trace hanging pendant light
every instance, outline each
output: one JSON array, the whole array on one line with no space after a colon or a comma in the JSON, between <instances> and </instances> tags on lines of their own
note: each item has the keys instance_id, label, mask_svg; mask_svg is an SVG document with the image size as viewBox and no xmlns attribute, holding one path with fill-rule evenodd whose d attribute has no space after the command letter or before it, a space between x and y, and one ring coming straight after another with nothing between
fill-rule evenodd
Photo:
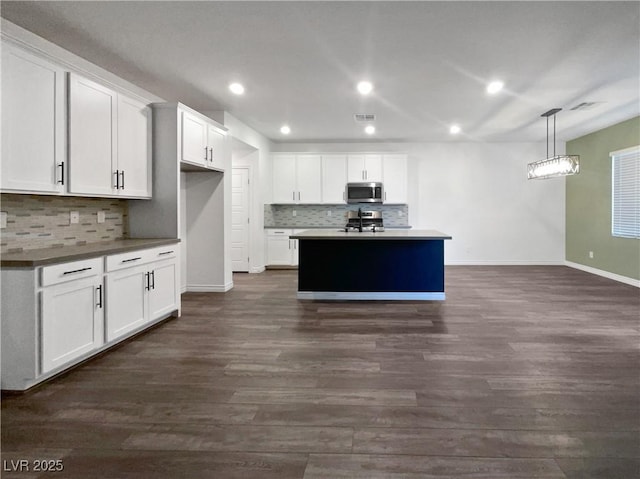
<instances>
[{"instance_id":1,"label":"hanging pendant light","mask_svg":"<svg viewBox=\"0 0 640 479\"><path fill-rule=\"evenodd\" d=\"M540 115L547 118L547 154L546 159L527 164L527 173L528 179L545 179L560 176L565 176L578 174L580 170L579 159L579 155L556 155L555 147L556 133L556 121L555 116L562 108L554 108ZM553 156L549 157L549 117L553 117Z\"/></svg>"}]
</instances>

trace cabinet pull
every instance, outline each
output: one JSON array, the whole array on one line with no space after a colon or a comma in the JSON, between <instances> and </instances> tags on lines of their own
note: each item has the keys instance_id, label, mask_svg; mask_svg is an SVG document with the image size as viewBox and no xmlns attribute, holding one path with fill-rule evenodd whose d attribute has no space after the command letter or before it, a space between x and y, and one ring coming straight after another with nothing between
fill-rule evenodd
<instances>
[{"instance_id":1,"label":"cabinet pull","mask_svg":"<svg viewBox=\"0 0 640 479\"><path fill-rule=\"evenodd\" d=\"M385 202L387 199L387 193L385 190L384 197Z\"/></svg>"},{"instance_id":2,"label":"cabinet pull","mask_svg":"<svg viewBox=\"0 0 640 479\"><path fill-rule=\"evenodd\" d=\"M173 253L174 251L172 250L170 251L162 252L158 253L158 256L161 256Z\"/></svg>"},{"instance_id":3,"label":"cabinet pull","mask_svg":"<svg viewBox=\"0 0 640 479\"><path fill-rule=\"evenodd\" d=\"M213 147L209 148L210 154L210 161L213 162L213 148L211 148Z\"/></svg>"},{"instance_id":4,"label":"cabinet pull","mask_svg":"<svg viewBox=\"0 0 640 479\"><path fill-rule=\"evenodd\" d=\"M208 161L208 147L206 146L204 147L205 153L205 158L204 156L205 161Z\"/></svg>"},{"instance_id":5,"label":"cabinet pull","mask_svg":"<svg viewBox=\"0 0 640 479\"><path fill-rule=\"evenodd\" d=\"M99 285L96 289L97 289L98 295L98 302L95 306L101 309L102 309L103 305L102 286L103 285Z\"/></svg>"},{"instance_id":6,"label":"cabinet pull","mask_svg":"<svg viewBox=\"0 0 640 479\"><path fill-rule=\"evenodd\" d=\"M150 273L151 283L150 288L154 290L155 290L155 272L153 269Z\"/></svg>"},{"instance_id":7,"label":"cabinet pull","mask_svg":"<svg viewBox=\"0 0 640 479\"><path fill-rule=\"evenodd\" d=\"M293 191L292 194L292 200L295 201L295 191Z\"/></svg>"},{"instance_id":8,"label":"cabinet pull","mask_svg":"<svg viewBox=\"0 0 640 479\"><path fill-rule=\"evenodd\" d=\"M125 259L127 260L122 260L121 263L126 263L136 261L141 259L141 257L134 257L136 258Z\"/></svg>"},{"instance_id":9,"label":"cabinet pull","mask_svg":"<svg viewBox=\"0 0 640 479\"><path fill-rule=\"evenodd\" d=\"M92 269L92 267L87 267L79 269L63 272L63 275L73 274L82 272L87 271Z\"/></svg>"},{"instance_id":10,"label":"cabinet pull","mask_svg":"<svg viewBox=\"0 0 640 479\"><path fill-rule=\"evenodd\" d=\"M300 192L298 192L298 201L302 200L301 199Z\"/></svg>"},{"instance_id":11,"label":"cabinet pull","mask_svg":"<svg viewBox=\"0 0 640 479\"><path fill-rule=\"evenodd\" d=\"M115 173L115 180L116 178L115 185L115 189L120 189L119 182L120 175L119 174L119 170L116 170Z\"/></svg>"},{"instance_id":12,"label":"cabinet pull","mask_svg":"<svg viewBox=\"0 0 640 479\"><path fill-rule=\"evenodd\" d=\"M150 287L150 274L151 273L147 272L145 274L145 290L148 291L149 291Z\"/></svg>"},{"instance_id":13,"label":"cabinet pull","mask_svg":"<svg viewBox=\"0 0 640 479\"><path fill-rule=\"evenodd\" d=\"M121 184L120 188L123 189L125 188L125 172L123 169L121 172L122 181L121 179Z\"/></svg>"},{"instance_id":14,"label":"cabinet pull","mask_svg":"<svg viewBox=\"0 0 640 479\"><path fill-rule=\"evenodd\" d=\"M59 185L60 184L64 185L64 162L62 162L57 166L61 168L60 179L56 181Z\"/></svg>"}]
</instances>

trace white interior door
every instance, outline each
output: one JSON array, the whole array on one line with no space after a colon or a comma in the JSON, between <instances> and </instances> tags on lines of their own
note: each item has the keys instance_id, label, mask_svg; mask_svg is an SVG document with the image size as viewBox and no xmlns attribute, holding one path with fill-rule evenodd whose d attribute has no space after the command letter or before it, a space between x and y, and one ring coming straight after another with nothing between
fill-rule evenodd
<instances>
[{"instance_id":1,"label":"white interior door","mask_svg":"<svg viewBox=\"0 0 640 479\"><path fill-rule=\"evenodd\" d=\"M232 168L232 175L232 243L231 247L232 251L232 264L234 272L249 272L249 168Z\"/></svg>"}]
</instances>

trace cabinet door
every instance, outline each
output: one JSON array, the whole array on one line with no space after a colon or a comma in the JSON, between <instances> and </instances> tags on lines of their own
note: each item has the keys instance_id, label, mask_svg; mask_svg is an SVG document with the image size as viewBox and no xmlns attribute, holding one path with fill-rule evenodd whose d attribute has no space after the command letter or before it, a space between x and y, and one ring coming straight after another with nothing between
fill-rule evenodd
<instances>
[{"instance_id":1,"label":"cabinet door","mask_svg":"<svg viewBox=\"0 0 640 479\"><path fill-rule=\"evenodd\" d=\"M297 164L296 168L297 172L297 202L305 204L317 204L322 202L322 189L321 185L322 173L322 163L320 155L299 155L297 158Z\"/></svg>"},{"instance_id":2,"label":"cabinet door","mask_svg":"<svg viewBox=\"0 0 640 479\"><path fill-rule=\"evenodd\" d=\"M64 191L63 177L65 145L64 110L64 70L36 56L8 44L2 43L2 75L1 79L2 113L2 155L0 181L1 190L18 190L49 193L60 193Z\"/></svg>"},{"instance_id":3,"label":"cabinet door","mask_svg":"<svg viewBox=\"0 0 640 479\"><path fill-rule=\"evenodd\" d=\"M273 189L273 203L278 204L289 204L297 202L296 176L296 159L295 155L275 155L272 157Z\"/></svg>"},{"instance_id":4,"label":"cabinet door","mask_svg":"<svg viewBox=\"0 0 640 479\"><path fill-rule=\"evenodd\" d=\"M149 300L149 321L152 321L168 314L178 309L177 302L177 285L178 281L177 274L177 265L175 261L164 261L148 265L151 274L150 283L150 287L148 296Z\"/></svg>"},{"instance_id":5,"label":"cabinet door","mask_svg":"<svg viewBox=\"0 0 640 479\"><path fill-rule=\"evenodd\" d=\"M406 155L383 155L383 162L384 203L398 203L403 204L407 202L407 159Z\"/></svg>"},{"instance_id":6,"label":"cabinet door","mask_svg":"<svg viewBox=\"0 0 640 479\"><path fill-rule=\"evenodd\" d=\"M118 120L117 125L118 129L117 168L121 175L119 186L121 187L118 191L120 196L135 197L151 197L151 109L141 102L119 95L118 102Z\"/></svg>"},{"instance_id":7,"label":"cabinet door","mask_svg":"<svg viewBox=\"0 0 640 479\"><path fill-rule=\"evenodd\" d=\"M100 347L103 343L103 296L101 277L94 277L44 288L42 294L42 334L41 338L42 356L42 372L45 373Z\"/></svg>"},{"instance_id":8,"label":"cabinet door","mask_svg":"<svg viewBox=\"0 0 640 479\"><path fill-rule=\"evenodd\" d=\"M282 235L269 234L267 237L267 265L292 265L292 242L289 238L290 231L286 230Z\"/></svg>"},{"instance_id":9,"label":"cabinet door","mask_svg":"<svg viewBox=\"0 0 640 479\"><path fill-rule=\"evenodd\" d=\"M202 166L208 164L209 152L207 145L207 123L202 119L187 112L182 112L182 161L188 162Z\"/></svg>"},{"instance_id":10,"label":"cabinet door","mask_svg":"<svg viewBox=\"0 0 640 479\"><path fill-rule=\"evenodd\" d=\"M225 136L218 129L211 125L208 125L208 135L207 133L208 141L207 141L209 152L209 156L208 167L213 168L220 171L224 171L225 145Z\"/></svg>"},{"instance_id":11,"label":"cabinet door","mask_svg":"<svg viewBox=\"0 0 640 479\"><path fill-rule=\"evenodd\" d=\"M295 239L291 239L292 253L292 260L291 264L294 266L298 266L299 264L299 240ZM294 229L292 233L296 234L306 230L303 229Z\"/></svg>"},{"instance_id":12,"label":"cabinet door","mask_svg":"<svg viewBox=\"0 0 640 479\"><path fill-rule=\"evenodd\" d=\"M382 182L383 180L382 158L381 155L365 155L365 181L370 182Z\"/></svg>"},{"instance_id":13,"label":"cabinet door","mask_svg":"<svg viewBox=\"0 0 640 479\"><path fill-rule=\"evenodd\" d=\"M348 155L348 170L347 174L348 182L361 182L365 181L365 155Z\"/></svg>"},{"instance_id":14,"label":"cabinet door","mask_svg":"<svg viewBox=\"0 0 640 479\"><path fill-rule=\"evenodd\" d=\"M322 155L322 203L329 204L341 204L345 203L345 190L347 179L347 157L344 155Z\"/></svg>"},{"instance_id":15,"label":"cabinet door","mask_svg":"<svg viewBox=\"0 0 640 479\"><path fill-rule=\"evenodd\" d=\"M147 316L146 291L148 285L147 270L146 266L139 266L109 273L107 277L107 296L106 340L111 341L145 324Z\"/></svg>"},{"instance_id":16,"label":"cabinet door","mask_svg":"<svg viewBox=\"0 0 640 479\"><path fill-rule=\"evenodd\" d=\"M117 194L116 185L116 156L115 151L117 143L116 134L116 93L96 83L70 73L69 94L70 94L69 131L69 192L78 194L101 195L109 196Z\"/></svg>"}]
</instances>

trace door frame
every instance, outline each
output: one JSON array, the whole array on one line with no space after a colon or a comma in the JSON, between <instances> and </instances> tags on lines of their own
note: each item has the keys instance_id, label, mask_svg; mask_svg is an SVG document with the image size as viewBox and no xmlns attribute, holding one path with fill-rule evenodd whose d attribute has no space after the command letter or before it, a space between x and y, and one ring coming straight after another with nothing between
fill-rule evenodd
<instances>
[{"instance_id":1,"label":"door frame","mask_svg":"<svg viewBox=\"0 0 640 479\"><path fill-rule=\"evenodd\" d=\"M246 164L244 165L232 166L232 175L235 170L241 170L239 169L247 170L248 183L247 190L247 202L249 223L247 229L247 239L248 263L247 272L250 273L257 272L252 269L252 258L254 257L251 239L252 237L251 230L255 220L253 216L252 199L253 187L254 183L253 176L253 169L251 164ZM231 206L233 207L233 202Z\"/></svg>"}]
</instances>

